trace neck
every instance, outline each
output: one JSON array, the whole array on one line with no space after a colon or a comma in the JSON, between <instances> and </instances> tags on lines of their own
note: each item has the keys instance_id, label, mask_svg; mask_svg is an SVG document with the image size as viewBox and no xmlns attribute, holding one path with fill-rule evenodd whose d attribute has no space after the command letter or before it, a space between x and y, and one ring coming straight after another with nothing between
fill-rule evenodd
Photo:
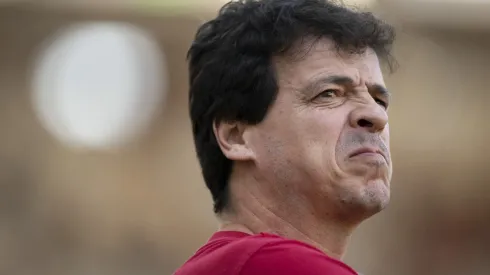
<instances>
[{"instance_id":1,"label":"neck","mask_svg":"<svg viewBox=\"0 0 490 275\"><path fill-rule=\"evenodd\" d=\"M345 254L346 248L350 235L344 233L336 234L332 232L325 234L326 233L311 232L311 230L308 232L298 229L293 225L288 223L278 228L264 224L248 225L243 223L224 221L220 227L220 231L237 231L252 234L257 234L261 232L275 234L285 238L300 241L308 244L320 250L330 257L341 260Z\"/></svg>"},{"instance_id":2,"label":"neck","mask_svg":"<svg viewBox=\"0 0 490 275\"><path fill-rule=\"evenodd\" d=\"M311 245L321 250L329 256L340 260L345 254L348 241L355 227L351 225L347 225L333 218L329 218L328 215L317 215L307 207L298 207L299 205L304 206L304 203L290 198L282 200L272 200L270 195L259 192L254 192L254 188L249 187L258 185L248 185L237 184L229 187L231 187L232 194L240 194L238 195L232 195L231 201L233 201L231 209L220 214L219 217L221 224L220 230L225 231L239 231L251 234L255 234L263 232L279 235L285 238L297 240ZM245 186L248 188L240 188L240 186Z\"/></svg>"}]
</instances>

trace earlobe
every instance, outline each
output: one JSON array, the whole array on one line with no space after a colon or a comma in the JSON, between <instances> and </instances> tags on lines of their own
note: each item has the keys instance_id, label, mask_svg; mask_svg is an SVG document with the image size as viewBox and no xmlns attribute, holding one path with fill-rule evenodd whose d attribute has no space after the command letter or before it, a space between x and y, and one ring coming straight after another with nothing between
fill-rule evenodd
<instances>
[{"instance_id":1,"label":"earlobe","mask_svg":"<svg viewBox=\"0 0 490 275\"><path fill-rule=\"evenodd\" d=\"M216 122L216 120L213 124L213 129L217 142L221 149L223 153L228 159L238 161L245 161L254 159L254 154L252 150L244 137L244 133L246 130L247 125L237 122Z\"/></svg>"}]
</instances>

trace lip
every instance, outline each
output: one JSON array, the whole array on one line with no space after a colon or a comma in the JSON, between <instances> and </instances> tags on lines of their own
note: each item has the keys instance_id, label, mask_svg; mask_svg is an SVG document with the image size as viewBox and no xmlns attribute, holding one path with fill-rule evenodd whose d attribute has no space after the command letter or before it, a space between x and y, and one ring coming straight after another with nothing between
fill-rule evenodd
<instances>
[{"instance_id":1,"label":"lip","mask_svg":"<svg viewBox=\"0 0 490 275\"><path fill-rule=\"evenodd\" d=\"M373 155L377 154L382 156L386 162L387 163L388 163L387 159L385 155L381 150L377 148L367 147L363 147L352 152L349 156L349 158L358 157L356 156L365 155Z\"/></svg>"}]
</instances>

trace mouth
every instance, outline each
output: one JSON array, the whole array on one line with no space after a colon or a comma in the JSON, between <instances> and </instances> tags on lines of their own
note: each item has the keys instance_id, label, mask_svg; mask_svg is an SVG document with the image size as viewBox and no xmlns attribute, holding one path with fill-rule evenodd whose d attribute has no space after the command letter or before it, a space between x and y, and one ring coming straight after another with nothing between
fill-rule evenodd
<instances>
[{"instance_id":1,"label":"mouth","mask_svg":"<svg viewBox=\"0 0 490 275\"><path fill-rule=\"evenodd\" d=\"M381 150L376 148L370 147L365 147L358 149L353 152L349 155L349 158L362 157L377 157L381 156L385 161L387 164L388 162L387 158L385 155Z\"/></svg>"}]
</instances>

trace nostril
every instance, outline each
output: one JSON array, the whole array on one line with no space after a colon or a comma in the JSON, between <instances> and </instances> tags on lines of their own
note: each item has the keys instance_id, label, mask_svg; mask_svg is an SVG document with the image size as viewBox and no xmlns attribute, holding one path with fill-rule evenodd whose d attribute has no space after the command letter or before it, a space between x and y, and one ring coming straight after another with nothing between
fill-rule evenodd
<instances>
[{"instance_id":1,"label":"nostril","mask_svg":"<svg viewBox=\"0 0 490 275\"><path fill-rule=\"evenodd\" d=\"M368 128L373 127L373 123L365 119L359 119L357 123L359 127L361 127Z\"/></svg>"}]
</instances>

